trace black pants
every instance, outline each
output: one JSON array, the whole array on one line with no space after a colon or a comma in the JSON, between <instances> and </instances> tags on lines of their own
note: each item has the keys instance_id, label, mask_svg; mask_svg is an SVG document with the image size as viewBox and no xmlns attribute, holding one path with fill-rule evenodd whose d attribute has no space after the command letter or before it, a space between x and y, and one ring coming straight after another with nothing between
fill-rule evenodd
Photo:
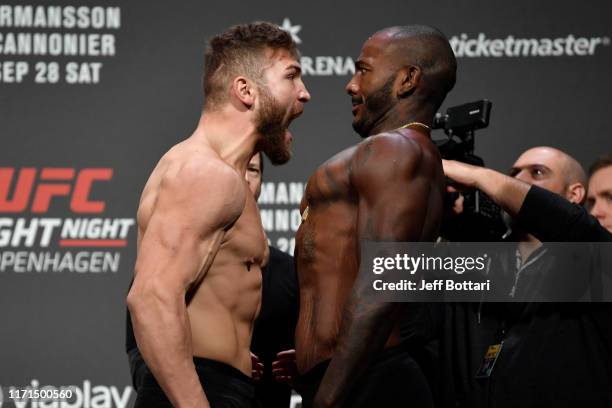
<instances>
[{"instance_id":1,"label":"black pants","mask_svg":"<svg viewBox=\"0 0 612 408\"><path fill-rule=\"evenodd\" d=\"M212 408L253 408L258 406L255 401L254 386L251 378L247 376L239 370L224 363L202 358L195 357L194 361L197 373L208 400ZM147 368L137 393L135 408L171 408L172 405L148 368Z\"/></svg>"},{"instance_id":2,"label":"black pants","mask_svg":"<svg viewBox=\"0 0 612 408\"><path fill-rule=\"evenodd\" d=\"M133 388L137 392L141 386L147 373L150 373L147 366L138 349L133 347L128 353L128 358L129 362Z\"/></svg>"},{"instance_id":3,"label":"black pants","mask_svg":"<svg viewBox=\"0 0 612 408\"><path fill-rule=\"evenodd\" d=\"M383 350L373 362L359 381L351 386L350 397L343 406L353 408L368 408L377 407L392 408L396 407L433 408L433 398L427 381L420 368L405 349L398 347ZM299 384L299 390L302 396L302 408L310 408L324 374L329 364L329 360L319 364L300 377Z\"/></svg>"}]
</instances>

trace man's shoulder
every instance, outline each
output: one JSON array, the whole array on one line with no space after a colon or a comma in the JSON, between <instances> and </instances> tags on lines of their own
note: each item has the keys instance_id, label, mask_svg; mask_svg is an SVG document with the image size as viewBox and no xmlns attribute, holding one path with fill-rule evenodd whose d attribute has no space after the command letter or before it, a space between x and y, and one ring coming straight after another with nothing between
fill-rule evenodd
<instances>
[{"instance_id":1,"label":"man's shoulder","mask_svg":"<svg viewBox=\"0 0 612 408\"><path fill-rule=\"evenodd\" d=\"M356 146L356 148L353 153L353 159L360 164L367 164L371 166L375 166L412 167L423 162L440 162L440 157L432 141L422 133L408 129L403 131L390 131L371 136Z\"/></svg>"},{"instance_id":2,"label":"man's shoulder","mask_svg":"<svg viewBox=\"0 0 612 408\"><path fill-rule=\"evenodd\" d=\"M384 186L390 183L411 183L417 177L425 176L432 179L438 179L442 171L441 158L434 144L425 134L409 129L402 129L402 131L394 131L386 132L372 136L359 144L353 155L351 163L351 183L360 190L364 188L370 189L374 186Z\"/></svg>"},{"instance_id":3,"label":"man's shoulder","mask_svg":"<svg viewBox=\"0 0 612 408\"><path fill-rule=\"evenodd\" d=\"M211 213L228 213L228 218L233 218L241 213L244 207L248 188L245 179L239 175L237 170L224 161L213 150L199 149L182 149L169 150L163 159L165 162L161 176L161 183L162 191L166 191L165 197L171 196L174 201L181 202L187 209L193 205L199 206L204 203Z\"/></svg>"},{"instance_id":4,"label":"man's shoulder","mask_svg":"<svg viewBox=\"0 0 612 408\"><path fill-rule=\"evenodd\" d=\"M201 186L214 188L225 185L229 187L240 187L244 186L243 179L239 174L237 170L224 161L214 151L198 150L186 150L179 153L175 152L172 156L169 151L167 155L168 164L164 173L164 181L170 181L187 186Z\"/></svg>"},{"instance_id":5,"label":"man's shoulder","mask_svg":"<svg viewBox=\"0 0 612 408\"><path fill-rule=\"evenodd\" d=\"M436 149L430 137L418 131L411 129L405 128L403 129L397 129L380 133L369 138L379 149L384 149L396 154L411 154L420 155L430 153L432 149Z\"/></svg>"}]
</instances>

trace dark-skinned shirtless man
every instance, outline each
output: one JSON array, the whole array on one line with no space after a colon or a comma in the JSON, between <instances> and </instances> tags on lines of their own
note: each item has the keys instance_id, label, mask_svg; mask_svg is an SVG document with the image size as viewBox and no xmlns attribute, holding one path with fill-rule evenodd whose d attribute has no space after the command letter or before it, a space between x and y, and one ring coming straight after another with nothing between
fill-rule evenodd
<instances>
[{"instance_id":1,"label":"dark-skinned shirtless man","mask_svg":"<svg viewBox=\"0 0 612 408\"><path fill-rule=\"evenodd\" d=\"M256 204L245 179L247 164L254 153L262 149L275 164L282 164L290 158L291 135L287 129L291 121L300 114L310 97L302 82L296 48L289 35L270 23L254 23L233 27L211 39L206 53L204 79L205 106L198 125L191 136L168 151L157 164L143 190L137 216L139 229L134 283L127 298L137 345L150 371L139 388L136 407L175 407L186 408L251 407L254 403L250 348L252 328L260 306L261 290L261 268L268 256L268 247Z\"/></svg>"},{"instance_id":2,"label":"dark-skinned shirtless man","mask_svg":"<svg viewBox=\"0 0 612 408\"><path fill-rule=\"evenodd\" d=\"M352 99L355 131L367 140L339 153L320 166L310 178L301 204L302 222L296 237L296 258L300 289L300 312L296 335L296 359L304 407L432 407L431 393L420 369L399 343L399 316L404 310L403 304L376 302L369 298L365 287L369 280L359 275L360 245L361 241L434 241L437 236L443 208L444 180L440 156L428 133L434 115L455 81L456 63L452 50L444 35L437 30L426 26L390 27L376 33L366 41L356 62L356 71L346 88Z\"/></svg>"}]
</instances>

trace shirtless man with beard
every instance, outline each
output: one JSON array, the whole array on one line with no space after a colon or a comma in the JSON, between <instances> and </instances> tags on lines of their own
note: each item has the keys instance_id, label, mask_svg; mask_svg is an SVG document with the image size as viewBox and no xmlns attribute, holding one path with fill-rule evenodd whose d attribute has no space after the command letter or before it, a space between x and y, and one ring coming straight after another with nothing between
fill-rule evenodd
<instances>
[{"instance_id":1,"label":"shirtless man with beard","mask_svg":"<svg viewBox=\"0 0 612 408\"><path fill-rule=\"evenodd\" d=\"M139 229L134 282L127 299L138 347L149 370L138 392L136 407L251 407L254 403L250 348L252 328L260 305L262 268L268 256L268 247L256 204L245 179L247 164L254 153L262 149L274 164L282 164L289 160L291 137L288 128L290 122L302 113L304 104L310 97L301 79L297 51L290 36L271 23L260 22L235 26L210 40L206 56L203 82L205 98L203 113L195 131L189 138L173 147L162 157L145 185L137 215Z\"/></svg>"},{"instance_id":2,"label":"shirtless man with beard","mask_svg":"<svg viewBox=\"0 0 612 408\"><path fill-rule=\"evenodd\" d=\"M304 407L432 407L432 398L425 377L411 356L399 344L399 319L403 304L375 302L367 292L369 277L359 275L361 241L432 241L436 239L441 220L445 186L440 155L428 134L434 115L455 82L456 62L453 52L445 36L437 30L426 26L390 27L376 33L366 41L356 62L356 72L346 87L353 104L354 128L366 141L341 152L320 166L310 178L301 204L302 222L296 236L296 257L300 291L300 312L296 334L296 358Z\"/></svg>"}]
</instances>

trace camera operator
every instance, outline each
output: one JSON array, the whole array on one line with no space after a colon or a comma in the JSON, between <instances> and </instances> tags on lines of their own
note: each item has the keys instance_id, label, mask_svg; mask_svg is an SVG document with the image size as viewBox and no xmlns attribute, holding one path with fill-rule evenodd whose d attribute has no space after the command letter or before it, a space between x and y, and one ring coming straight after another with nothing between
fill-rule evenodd
<instances>
[{"instance_id":1,"label":"camera operator","mask_svg":"<svg viewBox=\"0 0 612 408\"><path fill-rule=\"evenodd\" d=\"M590 177L588 186L587 207L591 215L598 219L603 227L612 233L612 155L608 154L600 158L590 167L589 172Z\"/></svg>"},{"instance_id":2,"label":"camera operator","mask_svg":"<svg viewBox=\"0 0 612 408\"><path fill-rule=\"evenodd\" d=\"M484 380L465 377L473 370L474 358L463 360L464 376L454 390L457 406L474 407L478 406L511 407L575 406L579 403L589 402L591 407L612 407L612 322L609 304L548 303L487 304L488 320L481 322L481 304L478 313L478 325L472 325L473 333L454 340L464 345L467 354L479 349L483 356L486 349L485 342L492 341L502 346L490 377ZM567 154L548 146L527 150L513 165L512 178L492 170L454 161L443 161L446 176L462 186L480 189L513 217L514 237L517 241L517 257L494 267L514 271L514 284L510 297L514 296L516 290L537 292L550 283L561 264L576 260L574 254L556 252L541 242L611 242L612 235L580 206L585 197L585 177L580 165ZM577 262L574 277L590 275L589 267ZM454 313L465 313L466 321L473 317L467 308L454 308ZM497 330L497 339L491 339Z\"/></svg>"},{"instance_id":3,"label":"camera operator","mask_svg":"<svg viewBox=\"0 0 612 408\"><path fill-rule=\"evenodd\" d=\"M454 161L442 160L446 176L456 182L466 187L477 188L485 193L512 216L519 226L542 241L559 242L608 242L612 240L612 234L600 225L596 218L590 216L584 208L578 205L583 200L577 200L578 194L577 190L564 192L559 190L559 180L544 183L535 179L543 176L541 167L532 167L536 173L531 177L535 180L531 183L516 176L510 177L490 169L470 165ZM557 150L550 148L535 148L525 153L541 149L552 151ZM559 167L551 155L552 167ZM564 194L566 199L558 196ZM552 175L545 178L556 177Z\"/></svg>"}]
</instances>

